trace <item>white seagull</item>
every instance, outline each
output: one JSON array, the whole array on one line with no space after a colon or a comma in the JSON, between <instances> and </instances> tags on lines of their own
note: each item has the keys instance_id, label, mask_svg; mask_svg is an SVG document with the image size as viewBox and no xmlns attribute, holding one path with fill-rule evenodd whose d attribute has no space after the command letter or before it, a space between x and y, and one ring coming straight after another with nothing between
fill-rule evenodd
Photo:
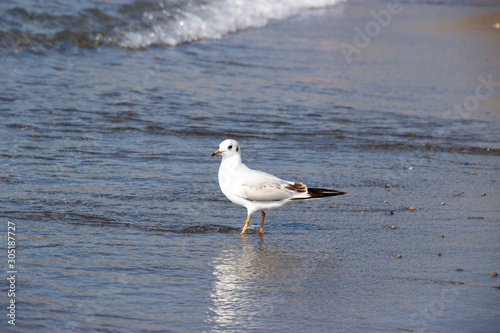
<instances>
[{"instance_id":1,"label":"white seagull","mask_svg":"<svg viewBox=\"0 0 500 333\"><path fill-rule=\"evenodd\" d=\"M222 155L222 159L218 174L218 178L220 187L225 196L231 201L236 204L247 208L248 214L244 227L240 235L244 235L250 220L251 215L260 210L262 214L261 226L259 231L262 235L265 216L264 210L277 210L287 207L293 203L304 200L345 194L347 193L335 190L316 188L309 188L301 182L294 182L286 181L265 172L250 169L241 161L241 150L237 141L232 139L227 139L220 144L219 149L211 155Z\"/></svg>"}]
</instances>

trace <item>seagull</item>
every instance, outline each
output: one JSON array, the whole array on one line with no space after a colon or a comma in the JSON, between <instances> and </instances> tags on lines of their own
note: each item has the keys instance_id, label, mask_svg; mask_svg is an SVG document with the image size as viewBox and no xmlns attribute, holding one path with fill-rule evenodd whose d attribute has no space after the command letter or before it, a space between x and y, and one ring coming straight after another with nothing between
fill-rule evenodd
<instances>
[{"instance_id":1,"label":"seagull","mask_svg":"<svg viewBox=\"0 0 500 333\"><path fill-rule=\"evenodd\" d=\"M319 188L308 188L304 183L286 181L267 173L260 171L251 169L242 163L241 154L241 149L237 141L232 139L227 139L220 143L219 149L212 154L212 156L221 155L222 159L218 174L219 185L223 193L229 200L238 205L245 207L248 213L246 221L241 233L243 237L249 223L251 215L257 211L261 211L262 219L259 232L263 234L265 214L265 210L276 210L288 207L293 203L305 200L347 194L341 191Z\"/></svg>"}]
</instances>

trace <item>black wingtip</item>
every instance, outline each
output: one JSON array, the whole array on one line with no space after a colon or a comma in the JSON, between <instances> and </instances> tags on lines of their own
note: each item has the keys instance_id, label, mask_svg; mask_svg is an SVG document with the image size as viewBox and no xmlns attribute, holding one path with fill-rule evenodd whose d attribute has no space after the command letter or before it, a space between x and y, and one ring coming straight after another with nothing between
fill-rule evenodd
<instances>
[{"instance_id":1,"label":"black wingtip","mask_svg":"<svg viewBox=\"0 0 500 333\"><path fill-rule=\"evenodd\" d=\"M333 196L344 195L348 193L336 190L325 189L319 188L308 188L308 192L310 196L310 198L317 198Z\"/></svg>"}]
</instances>

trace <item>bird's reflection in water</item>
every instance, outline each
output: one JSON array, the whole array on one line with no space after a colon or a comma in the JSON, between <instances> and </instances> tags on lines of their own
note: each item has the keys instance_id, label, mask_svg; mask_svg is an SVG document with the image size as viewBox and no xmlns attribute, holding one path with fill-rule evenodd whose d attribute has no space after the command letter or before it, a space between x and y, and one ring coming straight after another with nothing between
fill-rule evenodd
<instances>
[{"instance_id":1,"label":"bird's reflection in water","mask_svg":"<svg viewBox=\"0 0 500 333\"><path fill-rule=\"evenodd\" d=\"M249 241L243 238L243 246L236 246L223 252L213 262L215 279L210 294L212 305L209 321L219 329L230 330L263 328L263 324L269 329L277 325L276 317L284 307L289 307L290 297L294 292L303 292L308 278L314 271L315 265L289 253L274 246L265 246L262 238L257 245L248 245Z\"/></svg>"}]
</instances>

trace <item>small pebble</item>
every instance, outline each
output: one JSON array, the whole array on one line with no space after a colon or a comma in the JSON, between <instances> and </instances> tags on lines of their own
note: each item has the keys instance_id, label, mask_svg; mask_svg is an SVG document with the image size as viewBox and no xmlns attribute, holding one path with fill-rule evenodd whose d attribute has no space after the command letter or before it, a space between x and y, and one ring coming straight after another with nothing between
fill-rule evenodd
<instances>
[{"instance_id":1,"label":"small pebble","mask_svg":"<svg viewBox=\"0 0 500 333\"><path fill-rule=\"evenodd\" d=\"M442 202L441 205L445 205L445 202Z\"/></svg>"},{"instance_id":2,"label":"small pebble","mask_svg":"<svg viewBox=\"0 0 500 333\"><path fill-rule=\"evenodd\" d=\"M391 229L397 229L397 226L393 225L392 227L391 225Z\"/></svg>"},{"instance_id":3,"label":"small pebble","mask_svg":"<svg viewBox=\"0 0 500 333\"><path fill-rule=\"evenodd\" d=\"M415 209L414 205L413 207L412 205L409 209L412 211L416 210Z\"/></svg>"},{"instance_id":4,"label":"small pebble","mask_svg":"<svg viewBox=\"0 0 500 333\"><path fill-rule=\"evenodd\" d=\"M387 203L388 202L384 200L383 203ZM483 195L483 194L482 193L482 195Z\"/></svg>"},{"instance_id":5,"label":"small pebble","mask_svg":"<svg viewBox=\"0 0 500 333\"><path fill-rule=\"evenodd\" d=\"M486 196L486 193L483 192L482 194L481 192L481 196Z\"/></svg>"},{"instance_id":6,"label":"small pebble","mask_svg":"<svg viewBox=\"0 0 500 333\"><path fill-rule=\"evenodd\" d=\"M392 184L388 183L383 186L387 187L392 187Z\"/></svg>"}]
</instances>

